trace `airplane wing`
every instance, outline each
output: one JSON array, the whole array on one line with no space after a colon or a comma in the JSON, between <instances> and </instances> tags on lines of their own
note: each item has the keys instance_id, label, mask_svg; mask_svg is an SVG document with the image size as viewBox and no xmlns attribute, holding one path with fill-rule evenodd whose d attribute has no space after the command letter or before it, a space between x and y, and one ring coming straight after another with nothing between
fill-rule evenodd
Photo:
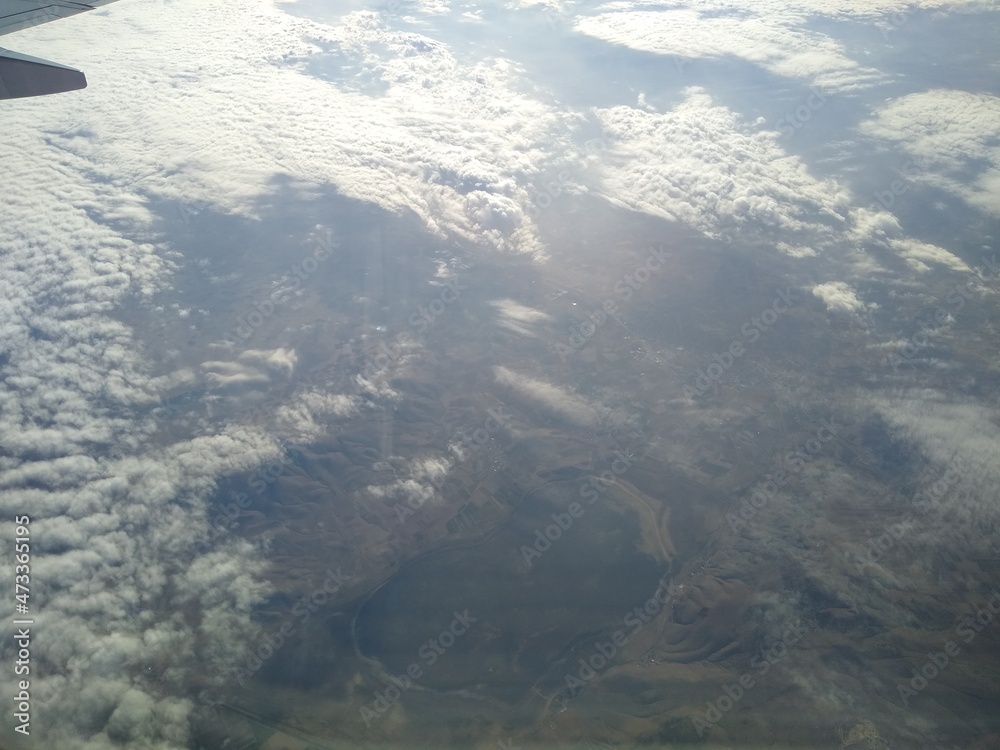
<instances>
[{"instance_id":1,"label":"airplane wing","mask_svg":"<svg viewBox=\"0 0 1000 750\"><path fill-rule=\"evenodd\" d=\"M84 74L80 71L59 64L0 48L0 99L8 99L42 95L85 88L87 84ZM67 17L105 5L116 0L89 0L85 2L30 0L0 0L0 35L16 32L36 25Z\"/></svg>"}]
</instances>

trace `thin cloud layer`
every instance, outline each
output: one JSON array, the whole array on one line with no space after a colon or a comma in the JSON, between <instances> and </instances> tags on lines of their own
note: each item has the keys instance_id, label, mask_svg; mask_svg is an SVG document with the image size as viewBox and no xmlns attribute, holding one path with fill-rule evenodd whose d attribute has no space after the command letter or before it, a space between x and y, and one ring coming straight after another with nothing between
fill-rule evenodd
<instances>
[{"instance_id":1,"label":"thin cloud layer","mask_svg":"<svg viewBox=\"0 0 1000 750\"><path fill-rule=\"evenodd\" d=\"M879 79L877 71L863 66L847 57L839 43L825 35L783 23L781 17L749 11L739 14L706 14L690 9L654 11L627 10L581 19L576 26L579 31L608 42L651 53L689 58L719 58L734 57L758 65L776 75L805 81L829 92L848 90L871 84Z\"/></svg>"},{"instance_id":2,"label":"thin cloud layer","mask_svg":"<svg viewBox=\"0 0 1000 750\"><path fill-rule=\"evenodd\" d=\"M523 305L514 300L508 299L501 299L489 303L497 310L498 318L498 325L512 332L529 337L535 337L539 334L533 328L538 324L551 320L551 316L541 311Z\"/></svg>"},{"instance_id":3,"label":"thin cloud layer","mask_svg":"<svg viewBox=\"0 0 1000 750\"><path fill-rule=\"evenodd\" d=\"M1000 476L996 460L996 447L1000 438L1000 413L981 402L959 397L934 389L910 389L895 395L871 395L871 405L893 429L896 436L911 442L932 461L939 474L947 469L957 477L954 492L930 498L924 511L931 514L935 521L921 524L922 534L934 544L963 550L973 558L972 551L984 554L995 545L989 530L995 528L1000 516L995 499Z\"/></svg>"},{"instance_id":4,"label":"thin cloud layer","mask_svg":"<svg viewBox=\"0 0 1000 750\"><path fill-rule=\"evenodd\" d=\"M508 388L527 400L540 406L563 419L580 426L595 426L599 420L598 412L587 400L563 387L517 372L502 366L496 366L494 370L494 376L499 384Z\"/></svg>"},{"instance_id":5,"label":"thin cloud layer","mask_svg":"<svg viewBox=\"0 0 1000 750\"><path fill-rule=\"evenodd\" d=\"M755 14L785 21L802 21L812 16L870 19L893 16L915 11L947 8L953 11L974 10L987 10L996 6L989 0L873 0L862 4L851 0L742 0L641 0L631 0L627 2L612 1L603 6L610 9L652 6L674 8L694 7L701 13Z\"/></svg>"}]
</instances>

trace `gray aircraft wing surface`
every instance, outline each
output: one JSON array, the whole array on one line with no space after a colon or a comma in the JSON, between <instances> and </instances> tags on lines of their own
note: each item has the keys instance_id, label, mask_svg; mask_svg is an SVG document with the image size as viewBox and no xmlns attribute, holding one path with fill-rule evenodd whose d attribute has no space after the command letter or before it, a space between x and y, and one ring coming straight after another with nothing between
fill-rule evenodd
<instances>
[{"instance_id":1,"label":"gray aircraft wing surface","mask_svg":"<svg viewBox=\"0 0 1000 750\"><path fill-rule=\"evenodd\" d=\"M86 77L81 71L59 64L0 48L0 100L43 95L86 88ZM85 2L30 0L0 0L0 35L8 34L41 24L78 14L107 4L116 0L89 0Z\"/></svg>"}]
</instances>

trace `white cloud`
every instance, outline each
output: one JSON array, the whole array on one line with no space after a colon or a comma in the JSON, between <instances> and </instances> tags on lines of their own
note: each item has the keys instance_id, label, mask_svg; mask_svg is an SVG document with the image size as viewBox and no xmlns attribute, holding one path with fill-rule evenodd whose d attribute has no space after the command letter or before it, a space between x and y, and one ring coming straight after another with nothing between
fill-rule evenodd
<instances>
[{"instance_id":1,"label":"white cloud","mask_svg":"<svg viewBox=\"0 0 1000 750\"><path fill-rule=\"evenodd\" d=\"M227 665L238 656L242 641L254 631L249 609L267 591L261 581L264 565L256 550L235 538L222 541L206 552L208 500L219 475L250 468L277 451L259 435L237 430L159 449L147 445L145 454L113 461L87 461L77 455L21 467L37 469L31 474L7 471L1 476L6 485L0 504L6 517L30 513L33 544L32 576L40 584L32 589L31 612L45 622L45 637L32 643L35 695L57 694L48 707L38 709L32 732L52 747L178 747L186 742L188 709L186 674L195 668L211 680L221 681ZM148 664L170 664L174 671L165 684L151 684L145 675ZM198 621L187 621L176 614L186 603L204 614ZM44 490L36 486L47 478L42 470L48 466L61 477L58 483ZM218 629L223 622L230 639L218 641L207 628ZM2 528L10 539L14 529L8 521ZM89 417L100 422L99 411Z\"/></svg>"},{"instance_id":2,"label":"white cloud","mask_svg":"<svg viewBox=\"0 0 1000 750\"><path fill-rule=\"evenodd\" d=\"M417 507L436 498L437 494L434 487L420 482L414 479L400 479L384 485L371 485L366 490L375 497L386 499L399 499L408 502Z\"/></svg>"},{"instance_id":3,"label":"white cloud","mask_svg":"<svg viewBox=\"0 0 1000 750\"><path fill-rule=\"evenodd\" d=\"M534 329L535 324L546 322L551 319L549 315L539 310L525 306L515 300L507 299L500 299L490 303L497 311L499 325L506 329L524 336L536 336Z\"/></svg>"},{"instance_id":4,"label":"white cloud","mask_svg":"<svg viewBox=\"0 0 1000 750\"><path fill-rule=\"evenodd\" d=\"M897 239L889 241L889 247L903 255L909 265L917 271L922 273L930 270L929 263L941 265L956 271L971 272L970 267L952 253L941 247L913 239Z\"/></svg>"},{"instance_id":5,"label":"white cloud","mask_svg":"<svg viewBox=\"0 0 1000 750\"><path fill-rule=\"evenodd\" d=\"M951 11L974 10L985 10L995 7L990 0L870 0L862 4L854 0L698 0L696 7L704 14L722 13L734 15L752 13L789 22L802 22L812 16L820 16L868 19L906 15L913 11L946 7ZM601 7L606 9L637 8L648 6L683 8L691 5L690 0L613 0Z\"/></svg>"},{"instance_id":6,"label":"white cloud","mask_svg":"<svg viewBox=\"0 0 1000 750\"><path fill-rule=\"evenodd\" d=\"M266 385L276 378L280 379L290 377L297 361L297 356L294 350L282 348L271 350L246 350L237 355L237 361L207 361L202 363L201 368L206 382L213 387L223 387Z\"/></svg>"},{"instance_id":7,"label":"white cloud","mask_svg":"<svg viewBox=\"0 0 1000 750\"><path fill-rule=\"evenodd\" d=\"M442 501L439 489L458 463L448 455L438 455L420 458L404 459L394 456L380 468L390 468L393 472L393 478L386 483L367 486L365 491L372 496L381 499L391 499L404 502L412 509L420 508L425 502L438 503Z\"/></svg>"},{"instance_id":8,"label":"white cloud","mask_svg":"<svg viewBox=\"0 0 1000 750\"><path fill-rule=\"evenodd\" d=\"M327 432L331 423L337 420L352 417L359 413L362 403L359 397L341 394L332 394L316 390L309 390L278 406L274 411L273 429L284 438L299 441L317 437Z\"/></svg>"},{"instance_id":9,"label":"white cloud","mask_svg":"<svg viewBox=\"0 0 1000 750\"><path fill-rule=\"evenodd\" d=\"M347 13L335 27L291 17L252 0L183 8L137 0L70 30L57 23L31 31L19 48L31 52L34 38L50 57L61 53L88 72L87 108L81 109L72 97L16 104L11 115L47 132L66 160L87 167L114 186L101 204L103 212L145 220L138 194L250 216L274 173L286 174L308 185L334 184L344 196L374 202L390 211L414 211L433 232L455 234L512 252L543 253L534 225L525 216L529 196L521 186L536 174L538 158L552 135L565 130L558 112L518 92L519 70L508 61L495 59L467 65L458 62L442 43L426 35L387 29L378 13ZM318 69L333 69L335 65L351 72L327 81L311 73ZM375 82L377 96L357 89L359 79ZM119 41L112 48L102 42L111 34ZM58 44L75 32L78 42Z\"/></svg>"},{"instance_id":10,"label":"white cloud","mask_svg":"<svg viewBox=\"0 0 1000 750\"><path fill-rule=\"evenodd\" d=\"M898 144L912 157L905 171L905 179L935 186L956 194L978 209L993 215L1000 215L1000 135L997 131L997 124L1000 120L1000 98L987 94L945 89L937 89L899 97L878 110L872 119L861 124L860 130L863 134Z\"/></svg>"},{"instance_id":11,"label":"white cloud","mask_svg":"<svg viewBox=\"0 0 1000 750\"><path fill-rule=\"evenodd\" d=\"M9 187L0 242L0 429L5 456L0 468L0 505L6 518L29 513L33 540L31 613L45 623L45 637L33 641L34 695L55 697L37 708L31 735L48 748L177 747L186 745L191 672L220 682L254 628L249 607L263 596L265 564L257 550L233 536L209 542L208 505L221 476L252 468L278 453L274 442L257 432L239 429L159 445L151 440L158 425L147 416L163 388L192 383L191 370L155 379L130 328L116 318L127 299L143 301L169 288L171 264L163 260L166 248L117 233L111 223L142 224L150 219L130 188L144 136L138 89L131 98L101 87L100 63L91 72L85 116L95 118L94 135L85 135L81 124L65 139L51 130L69 122L82 101L72 95L19 102L7 110L9 132L0 148ZM238 365L275 375L288 374L295 356L280 351L251 353ZM113 49L98 42L105 20L83 19L81 38L70 57L84 63L92 48ZM120 138L121 154L100 143L102 129L120 127L136 139ZM149 664L171 665L158 683L147 676ZM107 125L125 106L133 107L133 121ZM34 38L75 32L58 24ZM189 620L176 614L186 605L201 616ZM46 46L46 56L61 58L58 42ZM146 79L148 101L162 80ZM5 522L5 539L13 539L12 525ZM165 164L178 159L165 151ZM212 578L197 575L208 567Z\"/></svg>"},{"instance_id":12,"label":"white cloud","mask_svg":"<svg viewBox=\"0 0 1000 750\"><path fill-rule=\"evenodd\" d=\"M581 19L576 28L588 35L638 50L687 58L714 58L737 57L760 66L776 75L804 80L828 91L846 90L870 84L879 78L878 73L848 58L839 44L826 35L797 27L800 20L793 18L791 23L780 14L760 14L756 9L722 14L709 14L686 8L671 10L624 10Z\"/></svg>"},{"instance_id":13,"label":"white cloud","mask_svg":"<svg viewBox=\"0 0 1000 750\"><path fill-rule=\"evenodd\" d=\"M890 395L871 395L869 400L873 408L892 426L894 437L910 441L933 462L932 477L936 480L947 468L957 479L953 491L942 497L923 492L919 496L929 506L924 509L934 515L920 522L923 535L936 547L964 550L970 558L995 546L994 537L987 531L996 525L1000 512L995 500L1000 477L996 459L996 447L1000 442L1000 413L975 400L958 398L938 390L921 389Z\"/></svg>"},{"instance_id":14,"label":"white cloud","mask_svg":"<svg viewBox=\"0 0 1000 750\"><path fill-rule=\"evenodd\" d=\"M681 221L713 237L742 228L778 232L784 240L799 239L800 248L791 254L808 255L801 247L831 240L834 229L846 229L850 196L832 180L813 178L800 158L788 154L778 145L776 132L753 132L733 111L715 104L705 91L691 87L682 103L662 115L624 106L595 110L609 145L603 154L601 191L606 196L629 207L661 217Z\"/></svg>"},{"instance_id":15,"label":"white cloud","mask_svg":"<svg viewBox=\"0 0 1000 750\"><path fill-rule=\"evenodd\" d=\"M837 312L855 313L865 309L865 304L857 297L855 292L847 283L837 281L820 284L813 287L812 294L824 302L828 311Z\"/></svg>"},{"instance_id":16,"label":"white cloud","mask_svg":"<svg viewBox=\"0 0 1000 750\"><path fill-rule=\"evenodd\" d=\"M598 412L582 397L563 387L516 372L506 367L498 366L493 368L494 375L498 383L510 389L521 396L539 405L562 418L579 425L588 426L597 424L599 420Z\"/></svg>"},{"instance_id":17,"label":"white cloud","mask_svg":"<svg viewBox=\"0 0 1000 750\"><path fill-rule=\"evenodd\" d=\"M287 376L292 374L298 359L296 351L282 347L272 350L244 350L238 357L239 361L255 365L262 366L271 371L280 373Z\"/></svg>"}]
</instances>

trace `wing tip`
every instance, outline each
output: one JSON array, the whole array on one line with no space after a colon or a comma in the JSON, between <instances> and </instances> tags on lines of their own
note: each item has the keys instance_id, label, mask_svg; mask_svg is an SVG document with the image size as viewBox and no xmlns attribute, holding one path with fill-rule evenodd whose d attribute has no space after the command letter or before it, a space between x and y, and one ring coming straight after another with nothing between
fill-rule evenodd
<instances>
[{"instance_id":1,"label":"wing tip","mask_svg":"<svg viewBox=\"0 0 1000 750\"><path fill-rule=\"evenodd\" d=\"M22 54L0 49L0 99L9 99L33 97L84 89L87 85L85 74L81 71L59 64Z\"/></svg>"}]
</instances>

